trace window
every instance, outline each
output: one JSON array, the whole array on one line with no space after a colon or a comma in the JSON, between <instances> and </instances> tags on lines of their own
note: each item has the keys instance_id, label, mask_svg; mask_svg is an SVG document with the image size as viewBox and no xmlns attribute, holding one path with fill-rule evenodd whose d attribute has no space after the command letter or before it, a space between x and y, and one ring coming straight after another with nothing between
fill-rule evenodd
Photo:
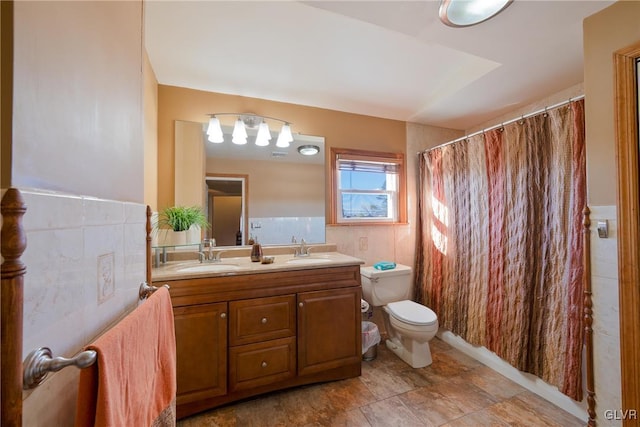
<instances>
[{"instance_id":1,"label":"window","mask_svg":"<svg viewBox=\"0 0 640 427\"><path fill-rule=\"evenodd\" d=\"M404 158L404 154L374 152L332 148L332 223L336 224L353 223L364 223L368 224L381 223L395 223L406 222L406 208Z\"/></svg>"}]
</instances>

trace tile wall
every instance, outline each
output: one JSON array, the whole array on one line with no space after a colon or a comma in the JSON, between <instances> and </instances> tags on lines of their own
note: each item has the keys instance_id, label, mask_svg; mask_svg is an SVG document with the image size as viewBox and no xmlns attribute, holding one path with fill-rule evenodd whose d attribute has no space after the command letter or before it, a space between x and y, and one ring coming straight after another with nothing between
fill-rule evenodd
<instances>
[{"instance_id":1,"label":"tile wall","mask_svg":"<svg viewBox=\"0 0 640 427\"><path fill-rule=\"evenodd\" d=\"M21 259L27 268L24 284L24 320L23 357L36 348L50 347L54 356L72 357L105 330L137 306L138 287L145 278L145 237L146 205L28 189L22 189L21 193L28 209L22 221L27 234L27 247ZM30 426L73 425L79 370L69 367L49 376L38 388L24 393L23 425Z\"/></svg>"},{"instance_id":2,"label":"tile wall","mask_svg":"<svg viewBox=\"0 0 640 427\"><path fill-rule=\"evenodd\" d=\"M591 235L591 261L592 279L594 364L597 420L599 426L622 426L622 420L616 420L615 411L620 419L621 397L621 387L618 282L618 260L616 206L590 206ZM607 221L609 232L608 238L598 238L597 227L598 221Z\"/></svg>"},{"instance_id":3,"label":"tile wall","mask_svg":"<svg viewBox=\"0 0 640 427\"><path fill-rule=\"evenodd\" d=\"M249 218L249 233L261 243L274 244L284 244L299 243L303 239L308 243L323 243L330 240L325 240L325 216L320 217L269 217Z\"/></svg>"}]
</instances>

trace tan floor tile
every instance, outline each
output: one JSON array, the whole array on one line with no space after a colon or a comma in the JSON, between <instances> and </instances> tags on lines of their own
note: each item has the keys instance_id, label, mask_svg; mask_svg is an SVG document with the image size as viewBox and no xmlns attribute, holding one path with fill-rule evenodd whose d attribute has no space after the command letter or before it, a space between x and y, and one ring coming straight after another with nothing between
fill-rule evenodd
<instances>
[{"instance_id":1,"label":"tan floor tile","mask_svg":"<svg viewBox=\"0 0 640 427\"><path fill-rule=\"evenodd\" d=\"M522 401L522 404L532 408L540 417L549 420L550 423L556 423L564 427L582 426L586 423L576 417L565 411L548 401L529 391L524 391L513 398Z\"/></svg>"},{"instance_id":2,"label":"tan floor tile","mask_svg":"<svg viewBox=\"0 0 640 427\"><path fill-rule=\"evenodd\" d=\"M481 411L475 412L461 417L442 425L441 427L480 427L478 426L487 427L507 427L510 425L497 417L493 415L487 410L483 410Z\"/></svg>"},{"instance_id":3,"label":"tan floor tile","mask_svg":"<svg viewBox=\"0 0 640 427\"><path fill-rule=\"evenodd\" d=\"M354 427L372 427L362 412L359 408L344 412L337 413L330 418L318 423L314 423L306 426L305 427Z\"/></svg>"},{"instance_id":4,"label":"tan floor tile","mask_svg":"<svg viewBox=\"0 0 640 427\"><path fill-rule=\"evenodd\" d=\"M348 411L359 408L365 405L376 401L377 399L359 378L351 379L333 382L329 382L320 386L328 398L332 408L338 412Z\"/></svg>"},{"instance_id":5,"label":"tan floor tile","mask_svg":"<svg viewBox=\"0 0 640 427\"><path fill-rule=\"evenodd\" d=\"M526 389L490 368L483 365L471 371L461 374L461 378L471 383L500 400L504 400L525 391Z\"/></svg>"},{"instance_id":6,"label":"tan floor tile","mask_svg":"<svg viewBox=\"0 0 640 427\"><path fill-rule=\"evenodd\" d=\"M488 408L487 411L493 415L505 421L510 425L528 427L539 426L558 427L583 426L584 423L564 411L560 410L552 404L543 400L544 403L538 402L541 398L534 394L527 391L517 396L498 403Z\"/></svg>"},{"instance_id":7,"label":"tan floor tile","mask_svg":"<svg viewBox=\"0 0 640 427\"><path fill-rule=\"evenodd\" d=\"M409 427L413 426L422 427L426 425L407 407L403 403L398 397L393 397L367 405L361 409L366 418L372 427L377 427L400 426Z\"/></svg>"},{"instance_id":8,"label":"tan floor tile","mask_svg":"<svg viewBox=\"0 0 640 427\"><path fill-rule=\"evenodd\" d=\"M454 420L463 416L487 408L498 401L481 389L458 378L453 378L437 384L417 389L399 396L402 401L421 419L429 424L438 425Z\"/></svg>"}]
</instances>

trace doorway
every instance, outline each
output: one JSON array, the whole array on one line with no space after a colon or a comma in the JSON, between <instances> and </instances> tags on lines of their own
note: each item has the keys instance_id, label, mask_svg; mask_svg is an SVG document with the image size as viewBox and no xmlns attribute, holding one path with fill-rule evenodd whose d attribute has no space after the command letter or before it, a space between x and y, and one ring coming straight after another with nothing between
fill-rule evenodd
<instances>
[{"instance_id":1,"label":"doorway","mask_svg":"<svg viewBox=\"0 0 640 427\"><path fill-rule=\"evenodd\" d=\"M247 220L247 197L248 175L212 175L208 174L205 179L207 194L207 214L211 228L208 232L208 236L214 238L217 246L237 246L244 245L246 240Z\"/></svg>"}]
</instances>

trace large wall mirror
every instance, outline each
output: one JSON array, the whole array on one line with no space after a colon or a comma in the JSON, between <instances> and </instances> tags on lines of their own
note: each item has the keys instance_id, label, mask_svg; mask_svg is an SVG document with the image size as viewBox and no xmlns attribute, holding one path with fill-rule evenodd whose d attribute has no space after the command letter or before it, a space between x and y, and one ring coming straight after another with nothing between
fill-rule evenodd
<instances>
[{"instance_id":1,"label":"large wall mirror","mask_svg":"<svg viewBox=\"0 0 640 427\"><path fill-rule=\"evenodd\" d=\"M218 246L246 245L252 238L265 245L289 244L303 240L309 243L325 243L325 146L323 137L294 134L294 140L288 148L275 147L276 134L272 135L270 146L255 146L256 130L247 129L248 139L247 144L237 145L231 142L232 127L223 126L224 143L212 143L207 140L205 123L182 121L175 122L175 205L201 205L208 214L212 228L205 236L215 238ZM303 146L315 146L319 151L314 155L304 155L299 152Z\"/></svg>"}]
</instances>

